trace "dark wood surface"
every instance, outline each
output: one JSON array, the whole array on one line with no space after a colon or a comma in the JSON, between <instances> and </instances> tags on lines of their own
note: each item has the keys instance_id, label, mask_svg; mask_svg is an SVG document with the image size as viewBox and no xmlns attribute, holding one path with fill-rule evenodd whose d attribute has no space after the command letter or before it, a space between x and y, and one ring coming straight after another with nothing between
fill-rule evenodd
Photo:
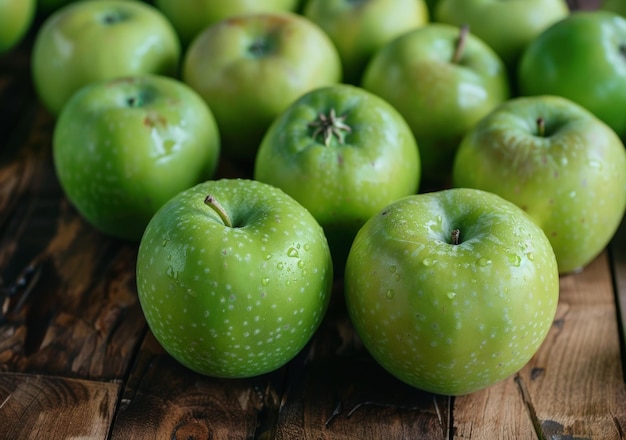
<instances>
[{"instance_id":1,"label":"dark wood surface","mask_svg":"<svg viewBox=\"0 0 626 440\"><path fill-rule=\"evenodd\" d=\"M519 373L483 391L456 398L421 392L396 381L373 361L360 344L345 313L341 280L336 281L333 300L322 326L302 353L285 367L273 373L246 380L219 380L192 373L165 354L146 326L137 298L134 273L137 246L107 238L85 223L61 193L51 162L51 137L54 121L41 107L32 88L29 71L30 40L0 60L0 439L477 439L626 439L626 390L624 380L622 323L626 296L626 225L621 228L608 249L580 273L560 277L561 294L556 319L540 351ZM224 163L219 173L230 176L243 172Z\"/></svg>"}]
</instances>

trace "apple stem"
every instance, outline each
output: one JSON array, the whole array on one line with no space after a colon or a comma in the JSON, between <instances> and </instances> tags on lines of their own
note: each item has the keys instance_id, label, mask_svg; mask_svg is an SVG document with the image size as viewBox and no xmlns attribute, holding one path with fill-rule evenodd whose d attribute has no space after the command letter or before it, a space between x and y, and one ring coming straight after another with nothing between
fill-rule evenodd
<instances>
[{"instance_id":1,"label":"apple stem","mask_svg":"<svg viewBox=\"0 0 626 440\"><path fill-rule=\"evenodd\" d=\"M213 195L207 195L204 201L205 204L213 209L218 215L222 220L227 227L232 227L232 223L230 218L225 210L221 204L217 201Z\"/></svg>"},{"instance_id":2,"label":"apple stem","mask_svg":"<svg viewBox=\"0 0 626 440\"><path fill-rule=\"evenodd\" d=\"M457 229L452 230L451 235L451 244L456 245L458 245L460 241L460 229L456 228Z\"/></svg>"},{"instance_id":3,"label":"apple stem","mask_svg":"<svg viewBox=\"0 0 626 440\"><path fill-rule=\"evenodd\" d=\"M540 137L544 137L545 135L545 120L542 116L538 117L536 121L537 125L537 132Z\"/></svg>"},{"instance_id":4,"label":"apple stem","mask_svg":"<svg viewBox=\"0 0 626 440\"><path fill-rule=\"evenodd\" d=\"M470 30L468 23L461 26L459 35L455 49L452 59L453 64L459 63L464 51L467 39L467 35L469 34L469 28Z\"/></svg>"},{"instance_id":5,"label":"apple stem","mask_svg":"<svg viewBox=\"0 0 626 440\"><path fill-rule=\"evenodd\" d=\"M319 135L322 135L325 146L329 147L333 135L337 137L339 143L343 144L345 140L345 134L351 131L351 127L345 124L344 121L346 117L345 115L337 116L334 108L332 108L327 116L325 113L319 113L317 118L313 122L309 123L309 127L314 127L315 129L312 135L314 139Z\"/></svg>"}]
</instances>

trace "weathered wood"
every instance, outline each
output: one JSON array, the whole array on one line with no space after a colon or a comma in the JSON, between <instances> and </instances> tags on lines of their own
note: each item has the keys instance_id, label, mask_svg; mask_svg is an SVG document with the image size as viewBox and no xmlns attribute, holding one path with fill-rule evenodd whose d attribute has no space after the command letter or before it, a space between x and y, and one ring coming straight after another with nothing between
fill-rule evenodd
<instances>
[{"instance_id":1,"label":"weathered wood","mask_svg":"<svg viewBox=\"0 0 626 440\"><path fill-rule=\"evenodd\" d=\"M621 361L619 332L616 317L616 310L607 252L604 252L580 273L568 275L561 278L561 294L555 322L546 340L537 354L519 375L518 382L531 417L543 438L607 439L623 439L626 431L626 391L623 378L623 367Z\"/></svg>"},{"instance_id":2,"label":"weathered wood","mask_svg":"<svg viewBox=\"0 0 626 440\"><path fill-rule=\"evenodd\" d=\"M110 429L120 387L120 383L106 382L97 382L28 374L0 373L0 440L61 439L106 439Z\"/></svg>"},{"instance_id":3,"label":"weathered wood","mask_svg":"<svg viewBox=\"0 0 626 440\"><path fill-rule=\"evenodd\" d=\"M162 438L197 439L246 439L262 437L261 433L272 429L272 421L275 417L282 378L282 371L250 379L218 379L207 377L191 372L176 362L164 352L150 333L140 349L140 355L126 386L112 432L111 439L158 439Z\"/></svg>"}]
</instances>

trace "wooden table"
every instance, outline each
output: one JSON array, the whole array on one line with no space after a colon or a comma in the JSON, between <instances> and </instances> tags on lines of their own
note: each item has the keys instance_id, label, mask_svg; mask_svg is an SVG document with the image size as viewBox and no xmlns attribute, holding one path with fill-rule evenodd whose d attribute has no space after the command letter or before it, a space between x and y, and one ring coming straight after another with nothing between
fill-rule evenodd
<instances>
[{"instance_id":1,"label":"wooden table","mask_svg":"<svg viewBox=\"0 0 626 440\"><path fill-rule=\"evenodd\" d=\"M247 380L218 380L191 373L164 353L146 326L137 298L134 273L137 246L105 237L84 222L61 193L51 162L51 137L54 121L37 102L28 73L31 39L0 61L0 439L323 439L624 439L626 435L626 393L623 364L622 306L626 300L626 225L620 230L609 247L582 272L561 277L561 294L556 319L538 354L516 375L483 391L457 398L429 394L406 386L382 371L359 344L343 308L341 279L336 282L334 298L322 327L300 356L277 372ZM220 172L226 175L237 171L223 166Z\"/></svg>"}]
</instances>

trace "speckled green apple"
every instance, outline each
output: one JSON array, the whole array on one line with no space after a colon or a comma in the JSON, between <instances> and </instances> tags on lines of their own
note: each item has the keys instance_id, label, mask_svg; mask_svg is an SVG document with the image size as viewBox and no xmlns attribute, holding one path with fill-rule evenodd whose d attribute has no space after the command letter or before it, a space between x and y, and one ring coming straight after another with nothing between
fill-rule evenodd
<instances>
[{"instance_id":1,"label":"speckled green apple","mask_svg":"<svg viewBox=\"0 0 626 440\"><path fill-rule=\"evenodd\" d=\"M141 241L137 261L137 283L139 299L148 324L156 338L168 353L188 368L209 376L235 378L256 376L281 368L301 351L316 331L326 312L331 293L333 274L329 248L322 229L309 212L291 197L278 188L254 180L236 179L222 179L202 183L177 195L152 218Z\"/></svg>"},{"instance_id":2,"label":"speckled green apple","mask_svg":"<svg viewBox=\"0 0 626 440\"><path fill-rule=\"evenodd\" d=\"M521 58L518 73L519 91L521 95L541 95L545 94L560 95L576 102L589 110L615 130L622 139L626 139L626 119L623 114L626 103L626 19L616 13L607 11L576 11L547 29L528 45Z\"/></svg>"},{"instance_id":3,"label":"speckled green apple","mask_svg":"<svg viewBox=\"0 0 626 440\"><path fill-rule=\"evenodd\" d=\"M233 0L225 1L203 0L155 0L154 3L173 24L184 45L188 45L197 35L207 27L222 20L236 16L245 14L267 12L271 13L278 12L295 12L300 0Z\"/></svg>"},{"instance_id":4,"label":"speckled green apple","mask_svg":"<svg viewBox=\"0 0 626 440\"><path fill-rule=\"evenodd\" d=\"M253 162L261 140L272 121L302 94L318 87L338 83L341 79L341 62L337 51L327 34L312 22L304 17L291 13L258 13L227 19L208 27L193 42L186 53L183 63L183 80L200 93L214 112L224 140L224 153L235 158Z\"/></svg>"},{"instance_id":5,"label":"speckled green apple","mask_svg":"<svg viewBox=\"0 0 626 440\"><path fill-rule=\"evenodd\" d=\"M483 389L509 377L523 367L537 351L548 333L556 312L559 292L559 279L555 255L546 236L525 212L512 203L492 193L466 188L443 190L406 197L391 204L369 220L359 232L348 257L345 276L346 302L349 315L365 346L376 360L395 377L417 388L444 395L463 395Z\"/></svg>"},{"instance_id":6,"label":"speckled green apple","mask_svg":"<svg viewBox=\"0 0 626 440\"><path fill-rule=\"evenodd\" d=\"M342 60L344 81L353 84L359 84L364 69L367 63L376 51L394 38L403 33L426 24L429 20L429 13L425 0L361 0L357 1L335 0L310 0L306 2L302 13L317 24L328 33L338 50Z\"/></svg>"},{"instance_id":7,"label":"speckled green apple","mask_svg":"<svg viewBox=\"0 0 626 440\"><path fill-rule=\"evenodd\" d=\"M31 59L34 86L42 103L54 116L58 115L66 102L78 89L92 82L122 76L145 74L177 76L180 57L180 45L175 30L159 10L143 2L123 0L94 0L70 3L57 10L45 20L37 33Z\"/></svg>"},{"instance_id":8,"label":"speckled green apple","mask_svg":"<svg viewBox=\"0 0 626 440\"><path fill-rule=\"evenodd\" d=\"M272 124L262 142L257 155L254 172L255 179L277 186L292 196L310 211L324 229L329 242L336 268L342 271L352 240L365 221L383 207L397 198L416 193L419 187L421 170L418 146L406 121L389 103L359 87L342 84L315 89L296 100Z\"/></svg>"},{"instance_id":9,"label":"speckled green apple","mask_svg":"<svg viewBox=\"0 0 626 440\"><path fill-rule=\"evenodd\" d=\"M0 55L9 51L19 44L30 28L32 24L36 9L36 0L0 0Z\"/></svg>"},{"instance_id":10,"label":"speckled green apple","mask_svg":"<svg viewBox=\"0 0 626 440\"><path fill-rule=\"evenodd\" d=\"M566 0L439 0L434 14L436 21L460 26L465 24L469 25L472 32L484 41L497 53L507 66L510 72L514 72L521 54L527 45L549 26L566 17L570 13Z\"/></svg>"},{"instance_id":11,"label":"speckled green apple","mask_svg":"<svg viewBox=\"0 0 626 440\"><path fill-rule=\"evenodd\" d=\"M561 274L581 269L600 253L611 239L620 223L626 208L626 152L622 143L614 131L587 110L567 99L556 96L518 97L504 104L477 124L467 135L459 147L453 170L453 185L459 187L472 187L494 192L511 201L525 210L545 232L554 249Z\"/></svg>"},{"instance_id":12,"label":"speckled green apple","mask_svg":"<svg viewBox=\"0 0 626 440\"><path fill-rule=\"evenodd\" d=\"M388 43L375 54L365 71L362 84L364 88L380 96L398 109L409 124L419 145L424 179L438 184L448 181L454 154L462 137L475 123L510 95L508 76L504 64L491 48L477 37L452 25L436 23L430 23L406 33Z\"/></svg>"},{"instance_id":13,"label":"speckled green apple","mask_svg":"<svg viewBox=\"0 0 626 440\"><path fill-rule=\"evenodd\" d=\"M197 94L182 82L166 77L147 75L98 81L87 85L74 94L60 115L55 126L53 140L53 158L58 178L68 198L87 221L102 232L123 239L138 241L152 215L168 200L179 192L213 176L218 162L220 147L219 133L211 111Z\"/></svg>"}]
</instances>

